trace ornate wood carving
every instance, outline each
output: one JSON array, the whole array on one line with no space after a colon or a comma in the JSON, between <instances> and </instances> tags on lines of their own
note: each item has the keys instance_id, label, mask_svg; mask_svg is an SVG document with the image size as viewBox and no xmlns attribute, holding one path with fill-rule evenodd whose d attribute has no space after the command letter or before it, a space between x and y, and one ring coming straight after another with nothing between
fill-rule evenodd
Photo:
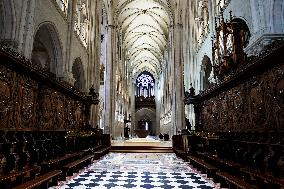
<instances>
[{"instance_id":1,"label":"ornate wood carving","mask_svg":"<svg viewBox=\"0 0 284 189\"><path fill-rule=\"evenodd\" d=\"M12 73L12 72L4 67L5 66L0 65L0 128L5 127L8 125L10 116L11 113L13 108L13 104L11 103L12 97L12 89L13 83L12 78L13 80Z\"/></svg>"},{"instance_id":2,"label":"ornate wood carving","mask_svg":"<svg viewBox=\"0 0 284 189\"><path fill-rule=\"evenodd\" d=\"M47 130L52 129L54 120L53 121L54 115L54 107L55 109L54 102L54 95L52 90L48 88L44 89L43 88L40 92L39 105L39 110L38 118L39 122L38 122L40 130Z\"/></svg>"},{"instance_id":3,"label":"ornate wood carving","mask_svg":"<svg viewBox=\"0 0 284 189\"><path fill-rule=\"evenodd\" d=\"M2 48L0 51L0 58L1 62L0 67L0 130L61 130L80 129L88 124L89 115L89 111L91 104L97 104L98 102L97 98L99 94L86 96L80 93L70 86L50 76L42 70L32 66L32 64L16 53Z\"/></svg>"},{"instance_id":4,"label":"ornate wood carving","mask_svg":"<svg viewBox=\"0 0 284 189\"><path fill-rule=\"evenodd\" d=\"M241 65L245 63L246 59L246 55L244 51L244 47L245 47L248 40L249 35L249 31L247 25L242 20L238 19L233 19L230 11L230 20L225 22L223 15L223 10L221 10L220 17L215 19L215 26L216 26L215 30L216 35L212 41L212 56L213 62L214 74L219 80L223 80L223 78L235 71ZM217 19L219 21L217 24Z\"/></svg>"},{"instance_id":5,"label":"ornate wood carving","mask_svg":"<svg viewBox=\"0 0 284 189\"><path fill-rule=\"evenodd\" d=\"M238 76L236 76L227 82L219 84L216 88L203 94L199 99L200 105L199 124L207 131L233 131L256 130L284 130L284 63L278 60L283 52L284 48L282 45L274 54L260 60L254 64L244 72L240 72Z\"/></svg>"},{"instance_id":6,"label":"ornate wood carving","mask_svg":"<svg viewBox=\"0 0 284 189\"><path fill-rule=\"evenodd\" d=\"M18 125L16 126L19 128L28 129L32 128L36 118L35 114L36 106L36 100L38 88L38 84L33 80L30 78L26 76L22 76L21 78L20 76L21 82L21 83L18 88L18 101L20 105L20 112L18 113L20 121Z\"/></svg>"}]
</instances>

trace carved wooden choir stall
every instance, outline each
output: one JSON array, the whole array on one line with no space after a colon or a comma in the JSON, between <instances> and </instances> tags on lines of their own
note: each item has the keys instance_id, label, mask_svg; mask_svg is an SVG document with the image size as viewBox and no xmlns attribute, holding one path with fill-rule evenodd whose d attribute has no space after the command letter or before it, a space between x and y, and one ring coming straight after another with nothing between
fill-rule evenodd
<instances>
[{"instance_id":1,"label":"carved wooden choir stall","mask_svg":"<svg viewBox=\"0 0 284 189\"><path fill-rule=\"evenodd\" d=\"M259 56L251 57L247 57L244 52L244 49L249 32L247 26L236 18L226 22L221 14L219 25L216 21L216 35L213 44L213 56L214 72L217 83L198 95L191 94L188 92L185 93L185 104L193 104L196 116L196 130L189 134L173 136L173 147L176 154L184 159L189 161L194 166L206 173L216 181L221 183L221 187L238 188L243 188L280 189L284 187L284 61L279 57L283 57L284 49L284 41L276 41L266 47Z\"/></svg>"},{"instance_id":2,"label":"carved wooden choir stall","mask_svg":"<svg viewBox=\"0 0 284 189\"><path fill-rule=\"evenodd\" d=\"M56 185L58 180L62 180L76 172L91 163L93 159L97 159L108 152L110 147L110 136L102 133L100 129L93 129L88 125L90 117L90 110L91 104L98 104L97 95L92 87L89 94L84 94L79 92L71 86L56 77L51 73L33 64L17 53L7 47L3 46L0 49L0 159L0 189L19 188L47 188L51 186Z\"/></svg>"}]
</instances>

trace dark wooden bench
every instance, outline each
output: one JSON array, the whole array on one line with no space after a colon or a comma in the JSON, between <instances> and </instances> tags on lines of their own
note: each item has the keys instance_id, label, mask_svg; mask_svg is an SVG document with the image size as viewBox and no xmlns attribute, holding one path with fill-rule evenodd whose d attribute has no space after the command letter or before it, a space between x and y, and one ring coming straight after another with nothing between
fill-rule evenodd
<instances>
[{"instance_id":1,"label":"dark wooden bench","mask_svg":"<svg viewBox=\"0 0 284 189\"><path fill-rule=\"evenodd\" d=\"M205 170L205 173L209 176L207 177L215 178L215 175L218 170L219 169L214 166L206 162L202 159L192 156L188 156L188 158L190 162L193 166L196 165L198 169L199 168L202 168L200 169L204 172Z\"/></svg>"},{"instance_id":2,"label":"dark wooden bench","mask_svg":"<svg viewBox=\"0 0 284 189\"><path fill-rule=\"evenodd\" d=\"M109 152L110 148L111 147L106 147L102 146L101 148L93 152L95 156L95 159L98 159Z\"/></svg>"},{"instance_id":3,"label":"dark wooden bench","mask_svg":"<svg viewBox=\"0 0 284 189\"><path fill-rule=\"evenodd\" d=\"M232 174L233 173L237 173L238 175L241 166L239 166L241 165L232 161L230 161L224 160L218 157L208 154L205 154L207 155L204 155L204 158L209 162L213 164L219 168L223 171L228 172Z\"/></svg>"},{"instance_id":4,"label":"dark wooden bench","mask_svg":"<svg viewBox=\"0 0 284 189\"><path fill-rule=\"evenodd\" d=\"M217 172L216 175L220 177L220 180L224 181L222 182L221 183L221 187L224 187L222 186L224 182L229 186L229 188L247 189L257 189L257 187L256 187L252 185L251 185L243 180L226 172Z\"/></svg>"},{"instance_id":5,"label":"dark wooden bench","mask_svg":"<svg viewBox=\"0 0 284 189\"><path fill-rule=\"evenodd\" d=\"M174 151L176 155L186 161L187 161L187 153L185 151L175 148L174 147Z\"/></svg>"},{"instance_id":6,"label":"dark wooden bench","mask_svg":"<svg viewBox=\"0 0 284 189\"><path fill-rule=\"evenodd\" d=\"M31 179L33 179L34 178L36 173L39 171L40 167L38 166L32 166L34 167L29 167L20 171L19 171L5 175L0 176L0 188L3 189L11 188L14 185L18 185L23 183L24 181L25 176L27 176Z\"/></svg>"},{"instance_id":7,"label":"dark wooden bench","mask_svg":"<svg viewBox=\"0 0 284 189\"><path fill-rule=\"evenodd\" d=\"M64 165L65 165L81 154L79 153L75 153L71 154L67 154L61 157L59 157L55 159L51 160L47 162L42 163L41 166L41 171L43 172L47 172L53 170L61 170Z\"/></svg>"},{"instance_id":8,"label":"dark wooden bench","mask_svg":"<svg viewBox=\"0 0 284 189\"><path fill-rule=\"evenodd\" d=\"M266 186L266 188L271 188L276 189L284 188L284 179L274 177L271 175L267 175L260 173L259 172L255 170L251 170L246 168L242 168L241 171L243 174L244 172L244 176L249 176L250 178L254 178L256 181L256 185L259 187L265 188L264 186Z\"/></svg>"},{"instance_id":9,"label":"dark wooden bench","mask_svg":"<svg viewBox=\"0 0 284 189\"><path fill-rule=\"evenodd\" d=\"M39 176L34 179L16 187L13 189L30 189L34 188L37 189L47 189L49 187L57 185L58 177L63 172L59 170L56 170L49 172L43 175Z\"/></svg>"},{"instance_id":10,"label":"dark wooden bench","mask_svg":"<svg viewBox=\"0 0 284 189\"><path fill-rule=\"evenodd\" d=\"M83 167L86 165L91 164L92 161L94 157L94 155L87 155L82 158L67 164L63 166L63 172L62 177L63 181L67 176L72 176L73 174L73 173L77 172Z\"/></svg>"}]
</instances>

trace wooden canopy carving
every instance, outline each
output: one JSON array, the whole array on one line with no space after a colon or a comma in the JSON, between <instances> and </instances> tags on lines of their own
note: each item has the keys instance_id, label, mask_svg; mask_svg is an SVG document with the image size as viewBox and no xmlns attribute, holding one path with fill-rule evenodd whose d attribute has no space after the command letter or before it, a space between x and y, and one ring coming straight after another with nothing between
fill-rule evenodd
<instances>
[{"instance_id":1,"label":"wooden canopy carving","mask_svg":"<svg viewBox=\"0 0 284 189\"><path fill-rule=\"evenodd\" d=\"M230 13L230 17L229 21L225 21L222 10L219 18L215 18L215 33L214 37L212 41L212 57L213 61L214 75L220 80L233 71L246 61L246 55L244 49L247 44L249 36L250 36L248 28L246 24L243 20L239 19L233 19L231 12Z\"/></svg>"}]
</instances>

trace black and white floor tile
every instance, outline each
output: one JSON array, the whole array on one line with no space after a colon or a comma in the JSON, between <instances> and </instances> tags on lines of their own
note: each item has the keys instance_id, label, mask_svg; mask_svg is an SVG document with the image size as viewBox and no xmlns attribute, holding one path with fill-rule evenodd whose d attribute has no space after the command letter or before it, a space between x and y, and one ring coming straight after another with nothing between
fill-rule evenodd
<instances>
[{"instance_id":1,"label":"black and white floor tile","mask_svg":"<svg viewBox=\"0 0 284 189\"><path fill-rule=\"evenodd\" d=\"M173 154L157 153L158 154L136 153L110 153L100 160L94 163L79 174L69 179L67 182L61 183L59 187L53 187L53 189L57 188L62 189L89 189L93 188L102 189L122 189L126 188L157 189L173 189L177 188L186 189L215 189L219 187L211 181L193 169L185 162L177 157Z\"/></svg>"}]
</instances>

